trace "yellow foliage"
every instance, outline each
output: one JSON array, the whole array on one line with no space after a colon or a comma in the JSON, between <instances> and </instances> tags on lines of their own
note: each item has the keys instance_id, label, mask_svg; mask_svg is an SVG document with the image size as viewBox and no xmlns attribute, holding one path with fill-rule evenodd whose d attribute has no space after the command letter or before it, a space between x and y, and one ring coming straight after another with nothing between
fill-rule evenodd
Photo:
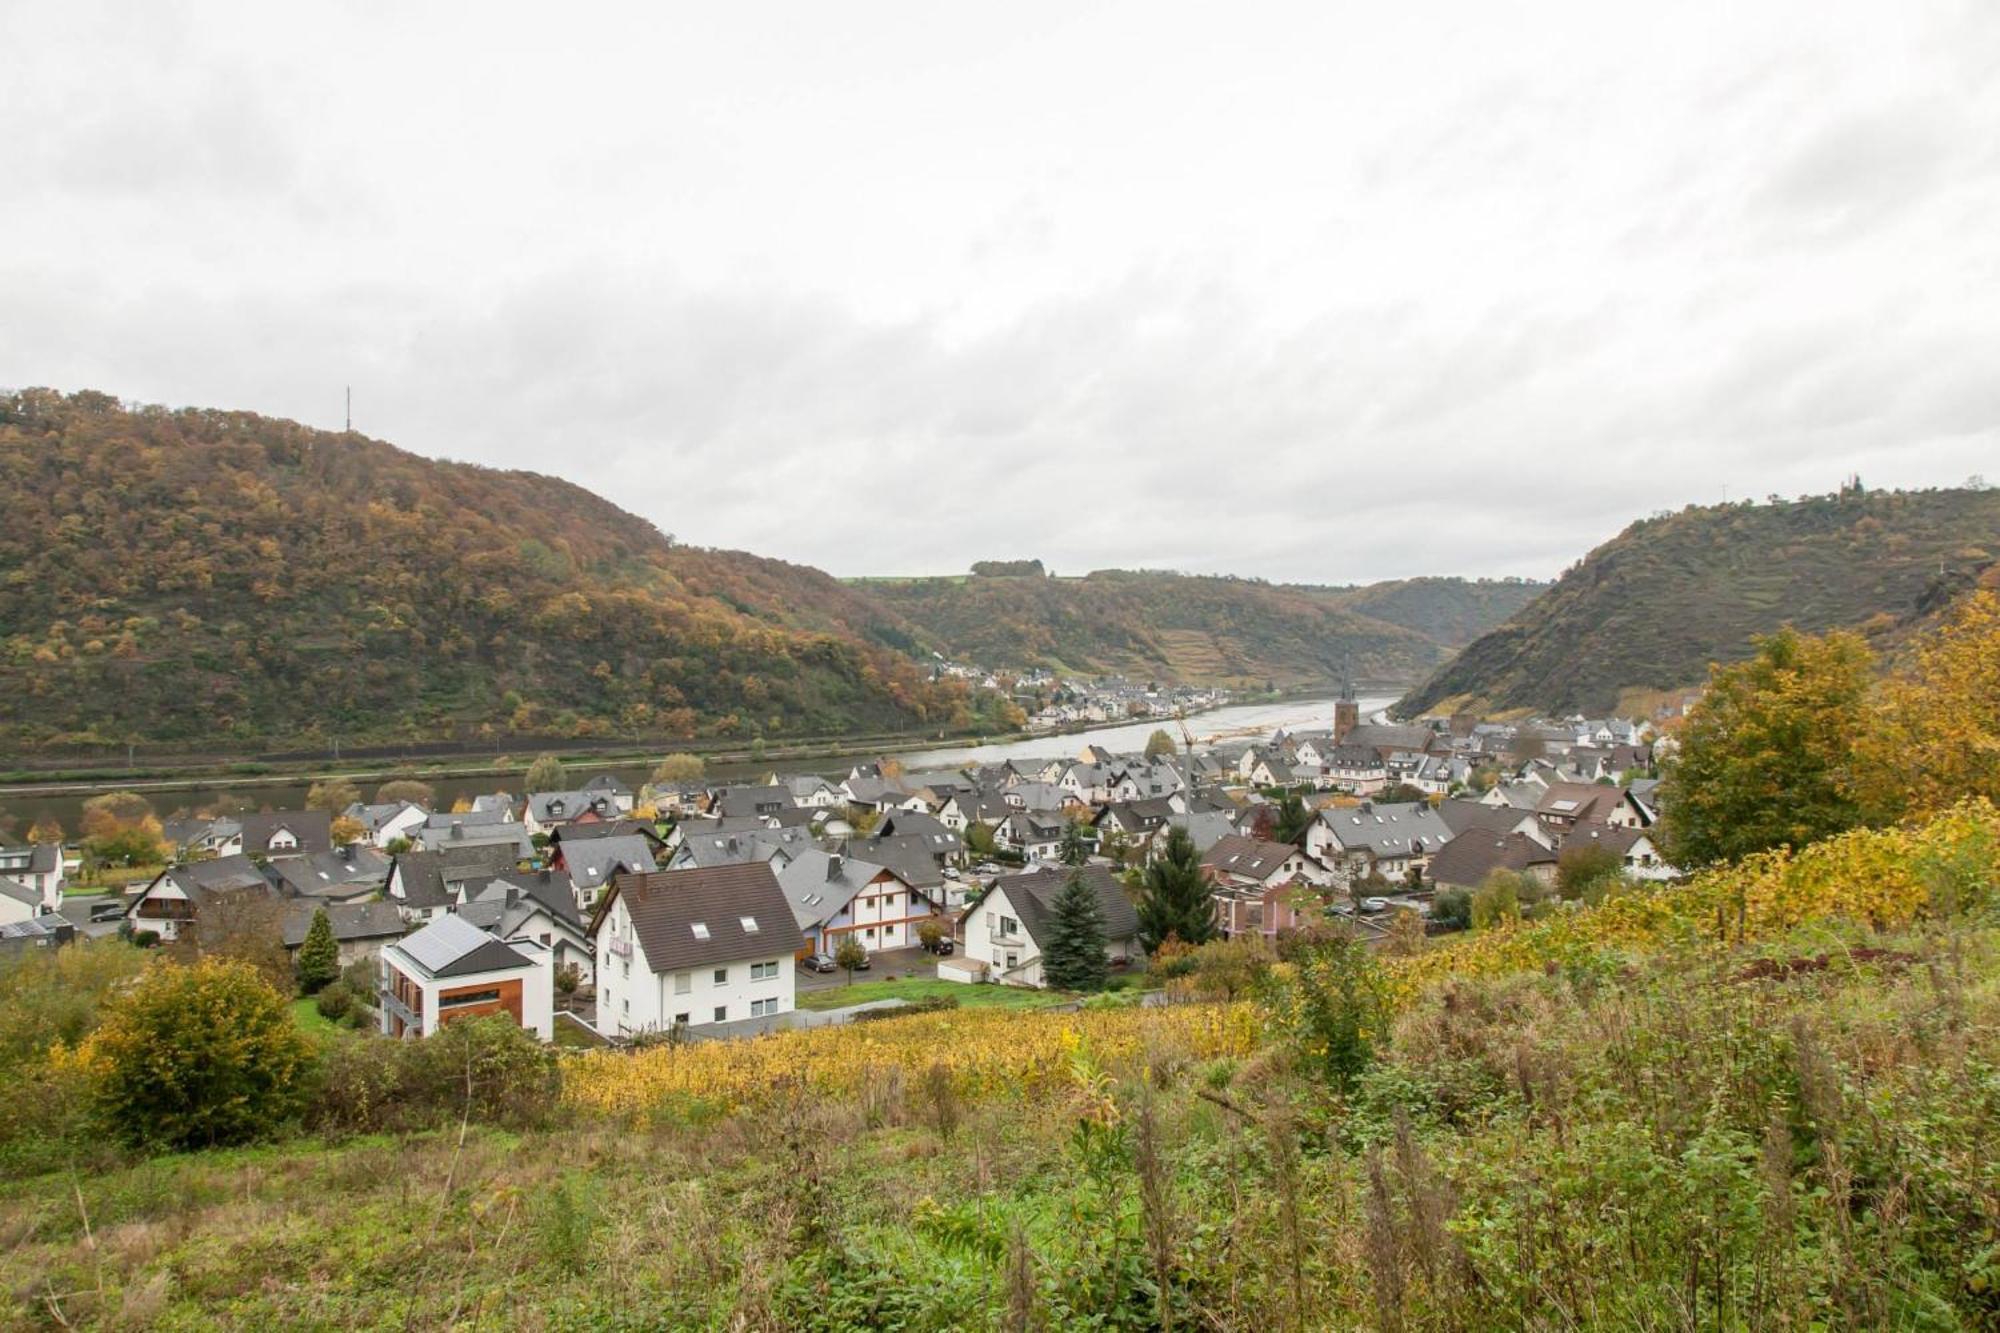
<instances>
[{"instance_id":1,"label":"yellow foliage","mask_svg":"<svg viewBox=\"0 0 2000 1333\"><path fill-rule=\"evenodd\" d=\"M639 1119L658 1111L698 1104L723 1113L753 1104L783 1086L799 1086L818 1095L850 1094L896 1070L907 1079L942 1064L961 1095L1045 1094L1073 1090L1075 1052L1086 1046L1095 1060L1106 1063L1170 1055L1194 1058L1248 1054L1256 1045L1256 1019L1249 1006L1239 1004L1100 1009L1065 1014L998 1009L950 1011L869 1023L779 1033L740 1042L711 1042L659 1047L633 1054L589 1052L568 1058L564 1072L564 1099L571 1108Z\"/></svg>"}]
</instances>

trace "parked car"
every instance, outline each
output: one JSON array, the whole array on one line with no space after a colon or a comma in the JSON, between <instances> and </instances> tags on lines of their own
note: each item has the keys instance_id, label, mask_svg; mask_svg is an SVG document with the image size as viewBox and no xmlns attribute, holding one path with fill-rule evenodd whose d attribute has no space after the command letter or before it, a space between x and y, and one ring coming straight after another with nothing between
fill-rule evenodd
<instances>
[{"instance_id":1,"label":"parked car","mask_svg":"<svg viewBox=\"0 0 2000 1333\"><path fill-rule=\"evenodd\" d=\"M994 862L987 861L979 864L975 867L975 873L989 875L997 875L1002 873L1003 867Z\"/></svg>"},{"instance_id":2,"label":"parked car","mask_svg":"<svg viewBox=\"0 0 2000 1333\"><path fill-rule=\"evenodd\" d=\"M825 953L815 953L803 960L801 965L808 970L815 973L831 973L837 971L838 967L833 958Z\"/></svg>"},{"instance_id":3,"label":"parked car","mask_svg":"<svg viewBox=\"0 0 2000 1333\"><path fill-rule=\"evenodd\" d=\"M1372 914L1386 911L1390 905L1387 898L1376 896L1363 898L1361 908L1363 912Z\"/></svg>"},{"instance_id":4,"label":"parked car","mask_svg":"<svg viewBox=\"0 0 2000 1333\"><path fill-rule=\"evenodd\" d=\"M942 936L933 944L925 943L920 947L939 956L949 956L954 952L955 942L950 936Z\"/></svg>"},{"instance_id":5,"label":"parked car","mask_svg":"<svg viewBox=\"0 0 2000 1333\"><path fill-rule=\"evenodd\" d=\"M90 909L89 920L94 923L98 923L121 919L125 914L125 904L120 900L112 900L93 904Z\"/></svg>"}]
</instances>

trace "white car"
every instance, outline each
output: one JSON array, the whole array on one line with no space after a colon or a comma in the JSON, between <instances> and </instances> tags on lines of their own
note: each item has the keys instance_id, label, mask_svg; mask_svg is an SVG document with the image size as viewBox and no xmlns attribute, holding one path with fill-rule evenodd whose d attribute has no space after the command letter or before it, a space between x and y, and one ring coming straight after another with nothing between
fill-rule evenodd
<instances>
[{"instance_id":1,"label":"white car","mask_svg":"<svg viewBox=\"0 0 2000 1333\"><path fill-rule=\"evenodd\" d=\"M1361 910L1365 913L1379 913L1387 910L1390 906L1388 898L1376 896L1364 898L1361 903Z\"/></svg>"}]
</instances>

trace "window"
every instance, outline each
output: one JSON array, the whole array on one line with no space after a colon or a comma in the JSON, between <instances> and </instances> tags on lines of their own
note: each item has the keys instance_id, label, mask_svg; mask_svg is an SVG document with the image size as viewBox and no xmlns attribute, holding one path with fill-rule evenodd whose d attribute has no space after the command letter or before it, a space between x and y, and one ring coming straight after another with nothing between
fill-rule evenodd
<instances>
[{"instance_id":1,"label":"window","mask_svg":"<svg viewBox=\"0 0 2000 1333\"><path fill-rule=\"evenodd\" d=\"M744 915L739 918L739 923L744 933L749 934L759 933L759 924L754 916Z\"/></svg>"},{"instance_id":2,"label":"window","mask_svg":"<svg viewBox=\"0 0 2000 1333\"><path fill-rule=\"evenodd\" d=\"M1013 918L1003 915L999 919L999 934L1004 937L1010 937L1016 935L1019 929L1018 924Z\"/></svg>"},{"instance_id":3,"label":"window","mask_svg":"<svg viewBox=\"0 0 2000 1333\"><path fill-rule=\"evenodd\" d=\"M691 931L697 940L706 941L710 939L710 932L705 922L698 921L691 923Z\"/></svg>"},{"instance_id":4,"label":"window","mask_svg":"<svg viewBox=\"0 0 2000 1333\"><path fill-rule=\"evenodd\" d=\"M727 1006L716 1006L713 1012L715 1022L723 1022L727 1020Z\"/></svg>"},{"instance_id":5,"label":"window","mask_svg":"<svg viewBox=\"0 0 2000 1333\"><path fill-rule=\"evenodd\" d=\"M1018 966L1018 954L1009 951L1005 956L1005 965L1008 970L1012 970Z\"/></svg>"},{"instance_id":6,"label":"window","mask_svg":"<svg viewBox=\"0 0 2000 1333\"><path fill-rule=\"evenodd\" d=\"M876 931L874 927L868 927L865 931L865 937L872 942L876 936Z\"/></svg>"},{"instance_id":7,"label":"window","mask_svg":"<svg viewBox=\"0 0 2000 1333\"><path fill-rule=\"evenodd\" d=\"M773 1015L779 1012L779 1002L777 998L772 998L755 1000L751 1001L751 1017L759 1017Z\"/></svg>"},{"instance_id":8,"label":"window","mask_svg":"<svg viewBox=\"0 0 2000 1333\"><path fill-rule=\"evenodd\" d=\"M621 1001L621 1006L622 1012L628 1015L630 1011L629 1006L629 998Z\"/></svg>"},{"instance_id":9,"label":"window","mask_svg":"<svg viewBox=\"0 0 2000 1333\"><path fill-rule=\"evenodd\" d=\"M772 980L778 976L779 963L775 960L771 961L752 963L750 975L752 981Z\"/></svg>"},{"instance_id":10,"label":"window","mask_svg":"<svg viewBox=\"0 0 2000 1333\"><path fill-rule=\"evenodd\" d=\"M674 974L674 994L679 995L684 995L691 992L691 972L684 971Z\"/></svg>"},{"instance_id":11,"label":"window","mask_svg":"<svg viewBox=\"0 0 2000 1333\"><path fill-rule=\"evenodd\" d=\"M487 1003L499 1002L501 992L497 989L486 989L452 995L440 994L438 1004L440 1009Z\"/></svg>"},{"instance_id":12,"label":"window","mask_svg":"<svg viewBox=\"0 0 2000 1333\"><path fill-rule=\"evenodd\" d=\"M630 965L629 958L626 958L621 961L621 977L625 978L629 978L630 974Z\"/></svg>"},{"instance_id":13,"label":"window","mask_svg":"<svg viewBox=\"0 0 2000 1333\"><path fill-rule=\"evenodd\" d=\"M713 973L712 980L714 985L723 986L728 984L729 977L728 968L716 968Z\"/></svg>"}]
</instances>

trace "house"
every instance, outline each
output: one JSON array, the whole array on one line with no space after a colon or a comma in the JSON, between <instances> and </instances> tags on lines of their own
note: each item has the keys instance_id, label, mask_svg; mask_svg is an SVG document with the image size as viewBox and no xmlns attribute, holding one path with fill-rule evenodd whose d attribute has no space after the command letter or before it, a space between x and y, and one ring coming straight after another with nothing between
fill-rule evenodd
<instances>
[{"instance_id":1,"label":"house","mask_svg":"<svg viewBox=\"0 0 2000 1333\"><path fill-rule=\"evenodd\" d=\"M1017 809L995 828L995 844L999 849L1016 853L1031 862L1057 859L1067 822L1062 816Z\"/></svg>"},{"instance_id":2,"label":"house","mask_svg":"<svg viewBox=\"0 0 2000 1333\"><path fill-rule=\"evenodd\" d=\"M769 860L779 867L800 852L817 846L809 830L800 828L771 829L761 826L739 831L708 830L698 827L703 821L684 822L681 841L661 868L675 870Z\"/></svg>"},{"instance_id":3,"label":"house","mask_svg":"<svg viewBox=\"0 0 2000 1333\"><path fill-rule=\"evenodd\" d=\"M911 885L891 868L859 857L813 850L803 853L777 872L778 880L806 942L800 953L818 952L832 955L842 940L851 936L869 952L906 947L918 943L918 932L925 920L943 921L940 895Z\"/></svg>"},{"instance_id":4,"label":"house","mask_svg":"<svg viewBox=\"0 0 2000 1333\"><path fill-rule=\"evenodd\" d=\"M1146 852L1147 863L1161 855L1172 828L1179 827L1187 831L1197 853L1205 853L1223 838L1236 835L1238 831L1229 812L1220 810L1205 810L1182 815L1170 816L1161 827L1150 836Z\"/></svg>"},{"instance_id":5,"label":"house","mask_svg":"<svg viewBox=\"0 0 2000 1333\"><path fill-rule=\"evenodd\" d=\"M577 904L586 913L594 907L604 886L616 875L627 873L649 873L657 868L652 842L639 834L602 838L570 839L558 845L551 867L566 873L574 888Z\"/></svg>"},{"instance_id":6,"label":"house","mask_svg":"<svg viewBox=\"0 0 2000 1333\"><path fill-rule=\"evenodd\" d=\"M391 857L373 846L361 844L306 856L282 858L271 862L271 871L277 877L280 889L289 896L335 901L345 901L367 897L384 890L392 867Z\"/></svg>"},{"instance_id":7,"label":"house","mask_svg":"<svg viewBox=\"0 0 2000 1333\"><path fill-rule=\"evenodd\" d=\"M775 1015L793 1010L796 955L805 943L791 905L768 864L756 863L616 877L588 927L597 960L597 1032L610 1039Z\"/></svg>"},{"instance_id":8,"label":"house","mask_svg":"<svg viewBox=\"0 0 2000 1333\"><path fill-rule=\"evenodd\" d=\"M478 846L498 848L506 852L510 861L532 861L537 853L525 824L489 814L432 815L414 844L421 851L438 851Z\"/></svg>"},{"instance_id":9,"label":"house","mask_svg":"<svg viewBox=\"0 0 2000 1333\"><path fill-rule=\"evenodd\" d=\"M595 954L588 938L586 922L578 909L576 892L567 875L556 871L506 871L486 881L464 881L459 887L459 903L454 912L507 942L528 938L553 951L556 969L573 963L586 983L594 972Z\"/></svg>"},{"instance_id":10,"label":"house","mask_svg":"<svg viewBox=\"0 0 2000 1333\"><path fill-rule=\"evenodd\" d=\"M966 849L960 835L931 814L905 811L893 811L884 815L869 835L871 841L896 838L912 838L937 861L940 867L962 863Z\"/></svg>"},{"instance_id":11,"label":"house","mask_svg":"<svg viewBox=\"0 0 2000 1333\"><path fill-rule=\"evenodd\" d=\"M594 800L601 797L609 800L614 812L618 814L629 814L635 807L635 792L614 775L606 773L595 776L583 783L579 789L584 795Z\"/></svg>"},{"instance_id":12,"label":"house","mask_svg":"<svg viewBox=\"0 0 2000 1333\"><path fill-rule=\"evenodd\" d=\"M1625 791L1612 786L1557 781L1549 784L1536 808L1537 817L1559 842L1569 828L1582 823L1596 822L1634 828L1644 827L1645 821L1640 808Z\"/></svg>"},{"instance_id":13,"label":"house","mask_svg":"<svg viewBox=\"0 0 2000 1333\"><path fill-rule=\"evenodd\" d=\"M1497 869L1530 874L1547 884L1554 881L1558 857L1543 841L1519 831L1498 832L1473 827L1450 841L1431 858L1427 876L1436 888L1477 888Z\"/></svg>"},{"instance_id":14,"label":"house","mask_svg":"<svg viewBox=\"0 0 2000 1333\"><path fill-rule=\"evenodd\" d=\"M1121 884L1108 867L1090 866L1074 869L1054 867L996 879L968 904L960 918L961 956L940 962L937 973L942 980L985 981L1038 988L1046 985L1042 971L1042 952L1047 940L1055 899L1073 874L1080 874L1095 894L1103 923L1107 957L1116 965L1139 956L1137 915Z\"/></svg>"},{"instance_id":15,"label":"house","mask_svg":"<svg viewBox=\"0 0 2000 1333\"><path fill-rule=\"evenodd\" d=\"M54 948L73 942L78 932L75 924L59 914L40 914L21 920L5 920L6 902L0 901L0 963L39 949ZM0 883L0 900L6 897L4 883Z\"/></svg>"},{"instance_id":16,"label":"house","mask_svg":"<svg viewBox=\"0 0 2000 1333\"><path fill-rule=\"evenodd\" d=\"M322 903L307 901L293 901L287 905L282 928L283 942L288 954L295 958L318 911L325 910L339 950L339 964L344 967L360 959L376 956L385 945L402 937L410 929L395 904L384 901L361 903Z\"/></svg>"},{"instance_id":17,"label":"house","mask_svg":"<svg viewBox=\"0 0 2000 1333\"><path fill-rule=\"evenodd\" d=\"M357 821L363 827L365 840L374 847L384 849L399 838L415 843L415 835L429 817L430 812L420 805L406 800L390 803L356 803L349 805L343 813L343 817Z\"/></svg>"},{"instance_id":18,"label":"house","mask_svg":"<svg viewBox=\"0 0 2000 1333\"><path fill-rule=\"evenodd\" d=\"M1452 839L1451 827L1425 802L1382 804L1363 800L1357 807L1322 809L1307 830L1304 847L1311 857L1349 879L1365 876L1372 871L1390 879L1403 878L1411 868L1421 869L1435 852Z\"/></svg>"},{"instance_id":19,"label":"house","mask_svg":"<svg viewBox=\"0 0 2000 1333\"><path fill-rule=\"evenodd\" d=\"M891 869L907 883L941 902L952 880L928 839L921 835L898 835L854 840L847 843L845 848L853 854Z\"/></svg>"},{"instance_id":20,"label":"house","mask_svg":"<svg viewBox=\"0 0 2000 1333\"><path fill-rule=\"evenodd\" d=\"M465 883L483 883L516 867L517 861L510 846L490 843L446 847L438 852L405 852L394 858L386 890L387 896L410 923L421 924L446 913L459 904Z\"/></svg>"},{"instance_id":21,"label":"house","mask_svg":"<svg viewBox=\"0 0 2000 1333\"><path fill-rule=\"evenodd\" d=\"M23 924L54 915L53 907L47 903L42 892L15 879L0 877L0 926Z\"/></svg>"},{"instance_id":22,"label":"house","mask_svg":"<svg viewBox=\"0 0 2000 1333\"><path fill-rule=\"evenodd\" d=\"M60 902L65 875L62 848L56 843L34 843L0 848L0 878L11 880L37 893L46 911L55 911Z\"/></svg>"},{"instance_id":23,"label":"house","mask_svg":"<svg viewBox=\"0 0 2000 1333\"><path fill-rule=\"evenodd\" d=\"M842 802L835 786L819 775L807 774L784 777L780 782L790 792L794 805L811 810L834 808Z\"/></svg>"},{"instance_id":24,"label":"house","mask_svg":"<svg viewBox=\"0 0 2000 1333\"><path fill-rule=\"evenodd\" d=\"M960 792L956 794L941 807L937 817L945 827L963 835L973 823L995 825L1013 810L1002 795Z\"/></svg>"},{"instance_id":25,"label":"house","mask_svg":"<svg viewBox=\"0 0 2000 1333\"><path fill-rule=\"evenodd\" d=\"M279 896L268 877L247 855L235 854L214 859L177 864L159 872L126 906L126 917L135 930L151 930L164 942L174 942L192 930L201 912L239 898L270 899Z\"/></svg>"},{"instance_id":26,"label":"house","mask_svg":"<svg viewBox=\"0 0 2000 1333\"><path fill-rule=\"evenodd\" d=\"M447 1023L481 1015L504 1014L546 1041L553 1036L553 969L551 952L532 941L506 942L457 915L446 915L380 950L378 999L381 1031L390 1037L428 1036Z\"/></svg>"},{"instance_id":27,"label":"house","mask_svg":"<svg viewBox=\"0 0 2000 1333\"><path fill-rule=\"evenodd\" d=\"M603 838L636 836L645 839L652 848L657 859L668 850L667 841L661 837L653 824L641 819L624 818L593 823L574 823L554 830L549 836L549 847L552 853L566 843Z\"/></svg>"},{"instance_id":28,"label":"house","mask_svg":"<svg viewBox=\"0 0 2000 1333\"><path fill-rule=\"evenodd\" d=\"M1327 907L1320 888L1297 878L1265 886L1218 889L1214 895L1217 923L1225 936L1233 939L1248 935L1260 935L1272 942L1281 934L1308 928L1327 920Z\"/></svg>"},{"instance_id":29,"label":"house","mask_svg":"<svg viewBox=\"0 0 2000 1333\"><path fill-rule=\"evenodd\" d=\"M1532 811L1507 805L1489 805L1476 800L1454 799L1442 802L1436 810L1455 838L1469 831L1481 831L1496 834L1521 833L1552 848L1554 844L1541 822Z\"/></svg>"},{"instance_id":30,"label":"house","mask_svg":"<svg viewBox=\"0 0 2000 1333\"><path fill-rule=\"evenodd\" d=\"M169 821L162 831L183 857L206 855L220 858L245 855L272 860L331 851L331 815L325 811L257 812L211 818L180 819Z\"/></svg>"},{"instance_id":31,"label":"house","mask_svg":"<svg viewBox=\"0 0 2000 1333\"><path fill-rule=\"evenodd\" d=\"M1186 802L1176 795L1138 800L1113 802L1102 809L1092 821L1100 836L1118 836L1133 840L1144 838L1165 825L1168 819L1186 812Z\"/></svg>"},{"instance_id":32,"label":"house","mask_svg":"<svg viewBox=\"0 0 2000 1333\"><path fill-rule=\"evenodd\" d=\"M1264 889L1299 880L1317 884L1328 878L1323 869L1312 862L1300 848L1291 844L1261 840L1239 834L1233 834L1220 839L1203 854L1200 864L1209 878L1219 889Z\"/></svg>"},{"instance_id":33,"label":"house","mask_svg":"<svg viewBox=\"0 0 2000 1333\"><path fill-rule=\"evenodd\" d=\"M613 819L630 810L629 802L621 811L614 794L575 790L531 794L528 798L522 821L530 838L549 835L556 828L577 821L596 821Z\"/></svg>"},{"instance_id":34,"label":"house","mask_svg":"<svg viewBox=\"0 0 2000 1333\"><path fill-rule=\"evenodd\" d=\"M810 823L810 812L799 806L788 787L781 785L741 786L718 788L712 794L707 813L720 818L755 817L774 827Z\"/></svg>"},{"instance_id":35,"label":"house","mask_svg":"<svg viewBox=\"0 0 2000 1333\"><path fill-rule=\"evenodd\" d=\"M1566 832L1561 845L1566 853L1571 847L1594 845L1607 847L1618 856L1627 874L1639 879L1659 881L1678 877L1680 870L1667 862L1649 831L1629 825L1593 820L1575 825Z\"/></svg>"}]
</instances>

